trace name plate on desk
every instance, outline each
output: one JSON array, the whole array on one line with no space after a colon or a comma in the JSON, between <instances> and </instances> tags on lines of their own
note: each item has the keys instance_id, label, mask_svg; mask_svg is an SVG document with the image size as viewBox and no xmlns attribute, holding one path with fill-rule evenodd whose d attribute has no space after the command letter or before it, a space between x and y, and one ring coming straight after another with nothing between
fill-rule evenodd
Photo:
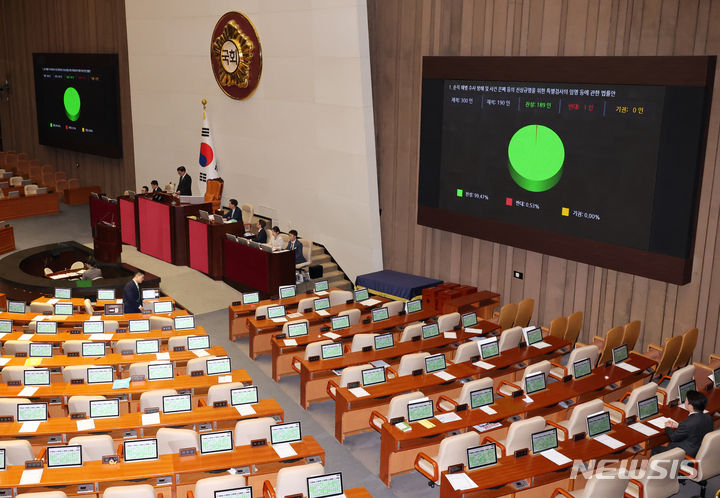
<instances>
[{"instance_id":1,"label":"name plate on desk","mask_svg":"<svg viewBox=\"0 0 720 498\"><path fill-rule=\"evenodd\" d=\"M152 314L152 310L148 309L143 309L142 312L143 315L147 315Z\"/></svg>"},{"instance_id":2,"label":"name plate on desk","mask_svg":"<svg viewBox=\"0 0 720 498\"><path fill-rule=\"evenodd\" d=\"M401 417L395 417L389 420L392 425L395 425L404 421L404 417L400 416Z\"/></svg>"},{"instance_id":3,"label":"name plate on desk","mask_svg":"<svg viewBox=\"0 0 720 498\"><path fill-rule=\"evenodd\" d=\"M196 448L192 447L187 447L189 448L181 448L179 451L179 455L180 457L189 456L193 456L197 455Z\"/></svg>"},{"instance_id":4,"label":"name plate on desk","mask_svg":"<svg viewBox=\"0 0 720 498\"><path fill-rule=\"evenodd\" d=\"M367 319L363 319L362 322L364 324L368 324L372 321L371 320L370 318L365 318Z\"/></svg>"},{"instance_id":5,"label":"name plate on desk","mask_svg":"<svg viewBox=\"0 0 720 498\"><path fill-rule=\"evenodd\" d=\"M134 375L132 376L131 377L131 382L144 382L145 380L145 376L143 375Z\"/></svg>"},{"instance_id":6,"label":"name plate on desk","mask_svg":"<svg viewBox=\"0 0 720 498\"><path fill-rule=\"evenodd\" d=\"M528 455L529 451L527 448L523 448L523 449L516 450L514 454L515 458L519 458L524 457Z\"/></svg>"},{"instance_id":7,"label":"name plate on desk","mask_svg":"<svg viewBox=\"0 0 720 498\"><path fill-rule=\"evenodd\" d=\"M466 411L468 407L468 403L464 403L462 404L457 405L455 411L458 412Z\"/></svg>"},{"instance_id":8,"label":"name plate on desk","mask_svg":"<svg viewBox=\"0 0 720 498\"><path fill-rule=\"evenodd\" d=\"M349 389L353 389L361 387L360 386L360 382L358 381L354 381L356 382L350 382L347 384L347 388Z\"/></svg>"},{"instance_id":9,"label":"name plate on desk","mask_svg":"<svg viewBox=\"0 0 720 498\"><path fill-rule=\"evenodd\" d=\"M362 349L362 352L371 352L373 349L373 347L369 345L368 346L364 346Z\"/></svg>"},{"instance_id":10,"label":"name plate on desk","mask_svg":"<svg viewBox=\"0 0 720 498\"><path fill-rule=\"evenodd\" d=\"M419 376L423 374L423 370L421 369L417 369L412 371L412 376Z\"/></svg>"},{"instance_id":11,"label":"name plate on desk","mask_svg":"<svg viewBox=\"0 0 720 498\"><path fill-rule=\"evenodd\" d=\"M512 398L517 398L522 396L524 392L522 389L518 389L520 390L513 391L512 396Z\"/></svg>"},{"instance_id":12,"label":"name plate on desk","mask_svg":"<svg viewBox=\"0 0 720 498\"><path fill-rule=\"evenodd\" d=\"M227 400L219 400L221 401L216 401L213 403L213 407L216 408L221 408L229 406Z\"/></svg>"},{"instance_id":13,"label":"name plate on desk","mask_svg":"<svg viewBox=\"0 0 720 498\"><path fill-rule=\"evenodd\" d=\"M25 463L25 469L30 469L43 468L43 461L41 460L27 460Z\"/></svg>"},{"instance_id":14,"label":"name plate on desk","mask_svg":"<svg viewBox=\"0 0 720 498\"><path fill-rule=\"evenodd\" d=\"M286 334L282 333L275 335L275 338L279 340L286 338Z\"/></svg>"},{"instance_id":15,"label":"name plate on desk","mask_svg":"<svg viewBox=\"0 0 720 498\"><path fill-rule=\"evenodd\" d=\"M185 351L185 347L183 346L174 346L172 350L176 352Z\"/></svg>"},{"instance_id":16,"label":"name plate on desk","mask_svg":"<svg viewBox=\"0 0 720 498\"><path fill-rule=\"evenodd\" d=\"M79 357L79 353L77 352L68 352L67 355L67 357Z\"/></svg>"},{"instance_id":17,"label":"name plate on desk","mask_svg":"<svg viewBox=\"0 0 720 498\"><path fill-rule=\"evenodd\" d=\"M78 412L76 413L71 413L70 416L72 420L85 419L87 418L85 412Z\"/></svg>"},{"instance_id":18,"label":"name plate on desk","mask_svg":"<svg viewBox=\"0 0 720 498\"><path fill-rule=\"evenodd\" d=\"M196 377L205 375L203 370L196 370L191 372L191 377Z\"/></svg>"},{"instance_id":19,"label":"name plate on desk","mask_svg":"<svg viewBox=\"0 0 720 498\"><path fill-rule=\"evenodd\" d=\"M266 316L264 315L258 315L256 318L257 321L261 321L266 319Z\"/></svg>"},{"instance_id":20,"label":"name plate on desk","mask_svg":"<svg viewBox=\"0 0 720 498\"><path fill-rule=\"evenodd\" d=\"M14 356L19 358L23 357L27 357L27 353L23 352L16 352Z\"/></svg>"},{"instance_id":21,"label":"name plate on desk","mask_svg":"<svg viewBox=\"0 0 720 498\"><path fill-rule=\"evenodd\" d=\"M107 455L102 457L102 464L116 464L120 461L118 455Z\"/></svg>"},{"instance_id":22,"label":"name plate on desk","mask_svg":"<svg viewBox=\"0 0 720 498\"><path fill-rule=\"evenodd\" d=\"M21 381L17 380L7 381L8 386L19 386L21 385Z\"/></svg>"},{"instance_id":23,"label":"name plate on desk","mask_svg":"<svg viewBox=\"0 0 720 498\"><path fill-rule=\"evenodd\" d=\"M84 379L82 378L73 378L75 379L71 379L71 384L74 385L84 384Z\"/></svg>"},{"instance_id":24,"label":"name plate on desk","mask_svg":"<svg viewBox=\"0 0 720 498\"><path fill-rule=\"evenodd\" d=\"M172 330L172 327L170 326L164 326L160 329L163 331L168 331Z\"/></svg>"},{"instance_id":25,"label":"name plate on desk","mask_svg":"<svg viewBox=\"0 0 720 498\"><path fill-rule=\"evenodd\" d=\"M257 447L264 446L267 444L267 440L265 439L258 439L254 440L251 440L251 447Z\"/></svg>"},{"instance_id":26,"label":"name plate on desk","mask_svg":"<svg viewBox=\"0 0 720 498\"><path fill-rule=\"evenodd\" d=\"M319 361L320 357L318 355L314 355L309 357L308 356L308 361L311 362Z\"/></svg>"},{"instance_id":27,"label":"name plate on desk","mask_svg":"<svg viewBox=\"0 0 720 498\"><path fill-rule=\"evenodd\" d=\"M238 306L242 305L242 302L240 301L234 301L230 304L233 306ZM236 319L238 317L237 313L236 315Z\"/></svg>"},{"instance_id":28,"label":"name plate on desk","mask_svg":"<svg viewBox=\"0 0 720 498\"><path fill-rule=\"evenodd\" d=\"M12 416L0 416L0 423L10 423L14 421L14 417Z\"/></svg>"},{"instance_id":29,"label":"name plate on desk","mask_svg":"<svg viewBox=\"0 0 720 498\"><path fill-rule=\"evenodd\" d=\"M448 466L447 473L451 474L458 473L462 472L464 468L464 464L461 463L457 464Z\"/></svg>"},{"instance_id":30,"label":"name plate on desk","mask_svg":"<svg viewBox=\"0 0 720 498\"><path fill-rule=\"evenodd\" d=\"M579 433L574 435L573 440L577 442L578 441L585 439L586 435L586 433L585 432L581 432Z\"/></svg>"},{"instance_id":31,"label":"name plate on desk","mask_svg":"<svg viewBox=\"0 0 720 498\"><path fill-rule=\"evenodd\" d=\"M145 408L143 412L145 414L150 414L159 413L159 408L157 407L147 407L149 408Z\"/></svg>"},{"instance_id":32,"label":"name plate on desk","mask_svg":"<svg viewBox=\"0 0 720 498\"><path fill-rule=\"evenodd\" d=\"M77 329L72 329L68 332L71 334L81 334L81 330Z\"/></svg>"},{"instance_id":33,"label":"name plate on desk","mask_svg":"<svg viewBox=\"0 0 720 498\"><path fill-rule=\"evenodd\" d=\"M119 328L115 330L115 333L126 333L127 331L128 330L123 328Z\"/></svg>"},{"instance_id":34,"label":"name plate on desk","mask_svg":"<svg viewBox=\"0 0 720 498\"><path fill-rule=\"evenodd\" d=\"M121 353L121 355L125 356L132 355L135 353L131 350L123 350Z\"/></svg>"}]
</instances>

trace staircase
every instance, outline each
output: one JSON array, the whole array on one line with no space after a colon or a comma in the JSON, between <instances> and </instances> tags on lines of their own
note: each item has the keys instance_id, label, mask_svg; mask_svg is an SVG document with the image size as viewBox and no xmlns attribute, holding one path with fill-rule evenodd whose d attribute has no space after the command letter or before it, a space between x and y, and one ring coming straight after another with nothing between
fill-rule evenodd
<instances>
[{"instance_id":1,"label":"staircase","mask_svg":"<svg viewBox=\"0 0 720 498\"><path fill-rule=\"evenodd\" d=\"M354 286L337 264L333 262L330 254L321 246L313 243L312 256L312 265L322 265L323 269L323 277L316 279L311 279L311 283L317 280L327 280L330 288L336 288L344 290L353 290Z\"/></svg>"}]
</instances>

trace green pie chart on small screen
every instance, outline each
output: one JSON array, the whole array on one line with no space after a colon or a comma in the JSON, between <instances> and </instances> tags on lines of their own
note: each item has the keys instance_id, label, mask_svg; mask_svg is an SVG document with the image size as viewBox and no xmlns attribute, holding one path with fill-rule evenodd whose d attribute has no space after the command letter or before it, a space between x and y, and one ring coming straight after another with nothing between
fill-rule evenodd
<instances>
[{"instance_id":1,"label":"green pie chart on small screen","mask_svg":"<svg viewBox=\"0 0 720 498\"><path fill-rule=\"evenodd\" d=\"M79 118L81 106L81 101L80 96L77 90L73 87L69 87L64 91L63 101L65 112L67 117L72 121L77 121Z\"/></svg>"},{"instance_id":2,"label":"green pie chart on small screen","mask_svg":"<svg viewBox=\"0 0 720 498\"><path fill-rule=\"evenodd\" d=\"M533 192L541 192L549 190L556 185L562 176L565 153L563 142L556 132L543 125L534 124L525 126L516 131L509 142L508 151L509 172L512 178L521 188Z\"/></svg>"}]
</instances>

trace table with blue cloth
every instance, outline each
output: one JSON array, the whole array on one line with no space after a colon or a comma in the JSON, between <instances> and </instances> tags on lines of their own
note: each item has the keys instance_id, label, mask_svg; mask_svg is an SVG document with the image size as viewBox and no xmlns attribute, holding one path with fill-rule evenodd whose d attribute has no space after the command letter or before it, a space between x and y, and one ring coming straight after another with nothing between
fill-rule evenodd
<instances>
[{"instance_id":1,"label":"table with blue cloth","mask_svg":"<svg viewBox=\"0 0 720 498\"><path fill-rule=\"evenodd\" d=\"M408 300L414 297L422 295L422 289L435 286L443 283L442 280L430 278L389 270L383 270L381 271L360 275L356 279L356 286L368 288L371 293L392 299L401 300Z\"/></svg>"}]
</instances>

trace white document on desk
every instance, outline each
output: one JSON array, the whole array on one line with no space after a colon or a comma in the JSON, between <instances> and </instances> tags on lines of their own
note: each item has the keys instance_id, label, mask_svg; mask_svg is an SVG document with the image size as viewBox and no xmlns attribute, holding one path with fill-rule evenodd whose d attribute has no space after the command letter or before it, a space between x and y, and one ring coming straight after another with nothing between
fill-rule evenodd
<instances>
[{"instance_id":1,"label":"white document on desk","mask_svg":"<svg viewBox=\"0 0 720 498\"><path fill-rule=\"evenodd\" d=\"M4 338L7 334L8 333L0 333L0 339Z\"/></svg>"},{"instance_id":2,"label":"white document on desk","mask_svg":"<svg viewBox=\"0 0 720 498\"><path fill-rule=\"evenodd\" d=\"M625 370L629 372L636 372L640 370L640 368L634 366L629 364L626 362L622 362L614 365Z\"/></svg>"},{"instance_id":3,"label":"white document on desk","mask_svg":"<svg viewBox=\"0 0 720 498\"><path fill-rule=\"evenodd\" d=\"M555 464L560 466L565 465L572 462L572 460L561 453L554 449L550 449L541 452L540 454Z\"/></svg>"},{"instance_id":4,"label":"white document on desk","mask_svg":"<svg viewBox=\"0 0 720 498\"><path fill-rule=\"evenodd\" d=\"M433 372L434 375L440 378L445 381L449 381L454 379L457 378L453 375L445 371L440 371L436 372Z\"/></svg>"},{"instance_id":5,"label":"white document on desk","mask_svg":"<svg viewBox=\"0 0 720 498\"><path fill-rule=\"evenodd\" d=\"M352 388L348 391L356 397L359 398L370 396L370 393L366 391L363 387L355 387L357 388Z\"/></svg>"},{"instance_id":6,"label":"white document on desk","mask_svg":"<svg viewBox=\"0 0 720 498\"><path fill-rule=\"evenodd\" d=\"M328 291L318 291L314 293L319 296L324 296L329 294Z\"/></svg>"},{"instance_id":7,"label":"white document on desk","mask_svg":"<svg viewBox=\"0 0 720 498\"><path fill-rule=\"evenodd\" d=\"M280 318L272 318L271 320L275 323L284 323L288 321L287 318L283 317L278 317Z\"/></svg>"},{"instance_id":8,"label":"white document on desk","mask_svg":"<svg viewBox=\"0 0 720 498\"><path fill-rule=\"evenodd\" d=\"M37 391L40 388L36 386L27 386L29 387L24 387L18 394L19 397L30 397L34 395Z\"/></svg>"},{"instance_id":9,"label":"white document on desk","mask_svg":"<svg viewBox=\"0 0 720 498\"><path fill-rule=\"evenodd\" d=\"M461 417L454 412L448 412L444 413L436 414L435 417L439 422L443 423L447 423L459 420L461 420Z\"/></svg>"},{"instance_id":10,"label":"white document on desk","mask_svg":"<svg viewBox=\"0 0 720 498\"><path fill-rule=\"evenodd\" d=\"M196 350L192 350L192 351L198 358L202 357L209 356L209 353L207 352L208 351L203 349L200 349Z\"/></svg>"},{"instance_id":11,"label":"white document on desk","mask_svg":"<svg viewBox=\"0 0 720 498\"><path fill-rule=\"evenodd\" d=\"M661 416L648 421L648 423L660 429L664 429L666 421L675 421L672 419L667 417Z\"/></svg>"},{"instance_id":12,"label":"white document on desk","mask_svg":"<svg viewBox=\"0 0 720 498\"><path fill-rule=\"evenodd\" d=\"M94 419L83 419L81 420L77 420L76 422L77 426L77 430L80 431L91 430L95 428Z\"/></svg>"},{"instance_id":13,"label":"white document on desk","mask_svg":"<svg viewBox=\"0 0 720 498\"><path fill-rule=\"evenodd\" d=\"M158 352L160 353L155 353L156 355L156 361L165 360L170 360L170 353L168 352Z\"/></svg>"},{"instance_id":14,"label":"white document on desk","mask_svg":"<svg viewBox=\"0 0 720 498\"><path fill-rule=\"evenodd\" d=\"M30 341L33 336L33 334L23 334L16 340L21 341Z\"/></svg>"},{"instance_id":15,"label":"white document on desk","mask_svg":"<svg viewBox=\"0 0 720 498\"><path fill-rule=\"evenodd\" d=\"M39 321L44 321L48 315L37 315L30 320L36 322Z\"/></svg>"},{"instance_id":16,"label":"white document on desk","mask_svg":"<svg viewBox=\"0 0 720 498\"><path fill-rule=\"evenodd\" d=\"M647 436L653 436L659 433L658 431L642 423L638 422L629 426L630 428Z\"/></svg>"},{"instance_id":17,"label":"white document on desk","mask_svg":"<svg viewBox=\"0 0 720 498\"><path fill-rule=\"evenodd\" d=\"M35 468L33 469L28 469L23 471L20 480L19 485L29 485L36 484L40 483L44 468Z\"/></svg>"},{"instance_id":18,"label":"white document on desk","mask_svg":"<svg viewBox=\"0 0 720 498\"><path fill-rule=\"evenodd\" d=\"M90 334L89 337L91 341L97 341L112 340L114 335L114 334L101 333L97 333L95 334Z\"/></svg>"},{"instance_id":19,"label":"white document on desk","mask_svg":"<svg viewBox=\"0 0 720 498\"><path fill-rule=\"evenodd\" d=\"M291 457L297 455L297 453L291 445L290 443L282 443L278 444L272 445L273 450L277 453L278 457L282 459Z\"/></svg>"},{"instance_id":20,"label":"white document on desk","mask_svg":"<svg viewBox=\"0 0 720 498\"><path fill-rule=\"evenodd\" d=\"M319 310L315 312L321 316L328 316L331 314L326 310Z\"/></svg>"},{"instance_id":21,"label":"white document on desk","mask_svg":"<svg viewBox=\"0 0 720 498\"><path fill-rule=\"evenodd\" d=\"M230 383L233 382L233 378L232 375L220 375L222 376L218 376L218 384Z\"/></svg>"},{"instance_id":22,"label":"white document on desk","mask_svg":"<svg viewBox=\"0 0 720 498\"><path fill-rule=\"evenodd\" d=\"M542 341L532 344L532 348L533 347L540 349L543 349L549 347L551 347L551 344L548 343L543 341Z\"/></svg>"},{"instance_id":23,"label":"white document on desk","mask_svg":"<svg viewBox=\"0 0 720 498\"><path fill-rule=\"evenodd\" d=\"M371 298L360 302L361 305L366 306L372 306L381 303L381 301L377 299Z\"/></svg>"},{"instance_id":24,"label":"white document on desk","mask_svg":"<svg viewBox=\"0 0 720 498\"><path fill-rule=\"evenodd\" d=\"M287 347L293 346L297 346L297 341L294 339L284 339L284 346L289 346Z\"/></svg>"},{"instance_id":25,"label":"white document on desk","mask_svg":"<svg viewBox=\"0 0 720 498\"><path fill-rule=\"evenodd\" d=\"M60 299L56 298L52 298L47 301L47 304L52 305L53 305L60 301Z\"/></svg>"},{"instance_id":26,"label":"white document on desk","mask_svg":"<svg viewBox=\"0 0 720 498\"><path fill-rule=\"evenodd\" d=\"M161 423L159 411L155 413L146 414L142 414L142 423L144 426L147 425L158 425Z\"/></svg>"},{"instance_id":27,"label":"white document on desk","mask_svg":"<svg viewBox=\"0 0 720 498\"><path fill-rule=\"evenodd\" d=\"M464 329L466 333L480 334L484 333L482 329L467 327Z\"/></svg>"},{"instance_id":28,"label":"white document on desk","mask_svg":"<svg viewBox=\"0 0 720 498\"><path fill-rule=\"evenodd\" d=\"M40 421L34 421L30 422L23 422L18 432L21 433L35 433L40 425Z\"/></svg>"},{"instance_id":29,"label":"white document on desk","mask_svg":"<svg viewBox=\"0 0 720 498\"><path fill-rule=\"evenodd\" d=\"M235 407L238 413L242 416L248 416L256 414L256 412L252 406L251 404L244 404L240 405L236 405Z\"/></svg>"},{"instance_id":30,"label":"white document on desk","mask_svg":"<svg viewBox=\"0 0 720 498\"><path fill-rule=\"evenodd\" d=\"M332 340L333 340L337 339L341 337L340 335L332 332L328 332L321 335L327 337Z\"/></svg>"},{"instance_id":31,"label":"white document on desk","mask_svg":"<svg viewBox=\"0 0 720 498\"><path fill-rule=\"evenodd\" d=\"M9 362L11 358L7 358L8 357L4 358L0 358L0 366L4 366L5 365Z\"/></svg>"},{"instance_id":32,"label":"white document on desk","mask_svg":"<svg viewBox=\"0 0 720 498\"><path fill-rule=\"evenodd\" d=\"M473 363L473 365L483 369L488 370L494 368L494 365L488 363L481 360L478 361Z\"/></svg>"},{"instance_id":33,"label":"white document on desk","mask_svg":"<svg viewBox=\"0 0 720 498\"><path fill-rule=\"evenodd\" d=\"M457 335L456 332L444 332L444 338L449 339L457 339Z\"/></svg>"},{"instance_id":34,"label":"white document on desk","mask_svg":"<svg viewBox=\"0 0 720 498\"><path fill-rule=\"evenodd\" d=\"M624 446L622 445L626 444L606 434L602 434L602 435L594 437L593 439L607 446L612 449L614 449Z\"/></svg>"},{"instance_id":35,"label":"white document on desk","mask_svg":"<svg viewBox=\"0 0 720 498\"><path fill-rule=\"evenodd\" d=\"M102 316L94 315L95 316L91 316L88 321L102 321Z\"/></svg>"},{"instance_id":36,"label":"white document on desk","mask_svg":"<svg viewBox=\"0 0 720 498\"><path fill-rule=\"evenodd\" d=\"M386 361L382 360L375 360L369 363L375 367L381 367L386 368L390 366Z\"/></svg>"},{"instance_id":37,"label":"white document on desk","mask_svg":"<svg viewBox=\"0 0 720 498\"><path fill-rule=\"evenodd\" d=\"M485 413L489 415L493 415L497 413L497 411L492 408L488 405L484 405L486 406L481 406L479 409L483 411Z\"/></svg>"},{"instance_id":38,"label":"white document on desk","mask_svg":"<svg viewBox=\"0 0 720 498\"><path fill-rule=\"evenodd\" d=\"M304 315L301 313L293 312L295 313L289 313L287 316L287 318L293 319L302 317Z\"/></svg>"},{"instance_id":39,"label":"white document on desk","mask_svg":"<svg viewBox=\"0 0 720 498\"><path fill-rule=\"evenodd\" d=\"M454 490L461 491L469 489L476 488L477 484L465 473L460 473L446 474L446 478L453 488Z\"/></svg>"}]
</instances>

